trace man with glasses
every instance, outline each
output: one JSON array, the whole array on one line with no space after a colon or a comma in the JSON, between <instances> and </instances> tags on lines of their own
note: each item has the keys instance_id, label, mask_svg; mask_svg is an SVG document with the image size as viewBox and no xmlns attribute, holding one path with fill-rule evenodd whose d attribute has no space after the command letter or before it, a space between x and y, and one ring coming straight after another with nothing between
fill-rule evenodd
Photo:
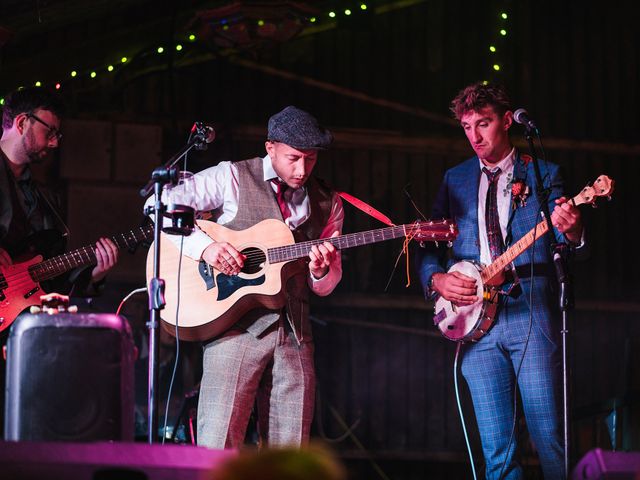
<instances>
[{"instance_id":1,"label":"man with glasses","mask_svg":"<svg viewBox=\"0 0 640 480\"><path fill-rule=\"evenodd\" d=\"M7 97L2 110L2 135L0 139L0 267L5 267L17 261L23 261L40 253L49 256L62 253L64 242L51 242L52 237L43 235L44 231L59 231L62 238L67 229L57 208L55 198L33 180L29 165L44 162L59 145L62 135L59 130L61 116L64 109L62 102L56 95L41 88L24 88L12 93ZM96 243L95 251L97 262L95 266L82 272L77 271L56 280L51 287L57 292L64 293L85 294L97 292L97 287L117 261L118 249L110 239L102 238Z\"/></svg>"},{"instance_id":2,"label":"man with glasses","mask_svg":"<svg viewBox=\"0 0 640 480\"><path fill-rule=\"evenodd\" d=\"M58 146L62 136L59 130L63 104L56 95L40 88L25 88L12 93L7 97L2 109L2 135L0 139L0 267L6 267L11 264L25 261L39 254L51 256L63 253L68 230L57 207L55 197L35 183L29 165L44 162ZM86 296L96 294L107 273L116 263L118 256L117 246L109 239L102 238L96 243L95 252L97 263L91 267L80 268L51 280L42 286L45 291ZM4 393L0 397L0 428L3 423L4 399ZM4 391L5 370L3 365L0 369L0 388ZM0 345L6 342L8 328L0 333Z\"/></svg>"},{"instance_id":3,"label":"man with glasses","mask_svg":"<svg viewBox=\"0 0 640 480\"><path fill-rule=\"evenodd\" d=\"M7 98L3 107L2 124L3 131L0 140L0 266L10 265L16 256L31 253L24 251L26 237L50 229L66 232L67 228L57 210L54 198L44 190L36 185L31 175L30 164L43 162L59 145L62 135L59 130L63 106L61 101L56 95L41 88L25 88L12 93ZM86 286L95 286L104 278L108 270L114 266L117 260L118 252L116 245L109 239L102 238L97 242L95 251L97 262L84 282ZM52 251L46 253L53 254L60 252ZM70 284L64 293L69 292Z\"/></svg>"}]
</instances>

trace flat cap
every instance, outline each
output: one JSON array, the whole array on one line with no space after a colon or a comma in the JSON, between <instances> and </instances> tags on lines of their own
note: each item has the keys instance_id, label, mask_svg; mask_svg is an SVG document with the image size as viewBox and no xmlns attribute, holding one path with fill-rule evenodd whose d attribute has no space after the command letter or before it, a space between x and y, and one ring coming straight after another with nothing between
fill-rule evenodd
<instances>
[{"instance_id":1,"label":"flat cap","mask_svg":"<svg viewBox=\"0 0 640 480\"><path fill-rule=\"evenodd\" d=\"M332 142L333 136L330 131L319 125L317 120L310 114L294 106L288 106L281 111L273 115L268 122L268 140L278 142L284 143L294 148L302 150L315 149L327 149Z\"/></svg>"}]
</instances>

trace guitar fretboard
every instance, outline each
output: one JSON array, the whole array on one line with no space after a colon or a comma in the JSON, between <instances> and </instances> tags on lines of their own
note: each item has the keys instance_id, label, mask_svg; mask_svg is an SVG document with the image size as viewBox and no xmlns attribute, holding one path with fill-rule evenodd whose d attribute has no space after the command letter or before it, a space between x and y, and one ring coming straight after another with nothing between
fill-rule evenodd
<instances>
[{"instance_id":1,"label":"guitar fretboard","mask_svg":"<svg viewBox=\"0 0 640 480\"><path fill-rule=\"evenodd\" d=\"M482 270L481 275L482 280L486 283L500 273L516 258L532 245L538 239L548 232L549 228L545 218L543 220L489 265ZM593 184L598 186L598 190L586 187L577 195L570 200L575 207L586 203L593 203L595 197L609 195L611 190L610 182L605 182L609 178L601 175Z\"/></svg>"},{"instance_id":2,"label":"guitar fretboard","mask_svg":"<svg viewBox=\"0 0 640 480\"><path fill-rule=\"evenodd\" d=\"M89 265L96 263L95 246L90 245L71 251L36 264L29 267L29 274L35 282L39 282L53 278L72 269L80 266ZM145 240L149 239L153 233L153 225L149 225L110 237L119 249L130 248Z\"/></svg>"},{"instance_id":3,"label":"guitar fretboard","mask_svg":"<svg viewBox=\"0 0 640 480\"><path fill-rule=\"evenodd\" d=\"M543 236L549 229L545 219L536 226L510 247L507 251L497 258L481 272L481 278L485 283L500 273L516 258L531 246L535 241Z\"/></svg>"},{"instance_id":4,"label":"guitar fretboard","mask_svg":"<svg viewBox=\"0 0 640 480\"><path fill-rule=\"evenodd\" d=\"M286 262L308 256L312 246L320 245L326 241L330 243L340 250L353 247L389 240L409 235L414 225L408 224L377 229L364 232L355 233L329 238L306 241L290 245L270 248L266 251L270 263Z\"/></svg>"}]
</instances>

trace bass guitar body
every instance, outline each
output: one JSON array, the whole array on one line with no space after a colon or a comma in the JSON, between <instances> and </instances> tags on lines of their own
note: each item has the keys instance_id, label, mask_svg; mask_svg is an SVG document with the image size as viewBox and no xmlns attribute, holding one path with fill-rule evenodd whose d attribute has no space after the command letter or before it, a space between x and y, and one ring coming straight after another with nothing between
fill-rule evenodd
<instances>
[{"instance_id":1,"label":"bass guitar body","mask_svg":"<svg viewBox=\"0 0 640 480\"><path fill-rule=\"evenodd\" d=\"M37 256L25 262L14 264L0 268L0 331L8 329L15 319L22 311L31 306L40 305L40 295L36 293L42 293L40 286L31 276L28 268L42 261L42 256Z\"/></svg>"}]
</instances>

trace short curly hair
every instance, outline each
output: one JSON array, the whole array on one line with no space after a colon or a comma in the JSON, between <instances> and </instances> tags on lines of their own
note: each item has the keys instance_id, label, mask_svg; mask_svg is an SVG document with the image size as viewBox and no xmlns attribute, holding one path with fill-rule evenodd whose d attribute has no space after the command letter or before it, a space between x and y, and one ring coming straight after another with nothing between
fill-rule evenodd
<instances>
[{"instance_id":1,"label":"short curly hair","mask_svg":"<svg viewBox=\"0 0 640 480\"><path fill-rule=\"evenodd\" d=\"M53 91L38 87L30 87L17 90L9 94L6 99L2 109L2 128L6 130L11 128L15 117L21 113L30 113L40 109L51 111L59 118L64 114L65 106L61 98Z\"/></svg>"},{"instance_id":2,"label":"short curly hair","mask_svg":"<svg viewBox=\"0 0 640 480\"><path fill-rule=\"evenodd\" d=\"M490 84L486 84L482 81L468 86L460 91L451 103L450 108L456 119L460 121L463 115L470 111L478 111L486 107L492 107L498 115L502 115L507 111L512 109L510 100L503 86Z\"/></svg>"}]
</instances>

